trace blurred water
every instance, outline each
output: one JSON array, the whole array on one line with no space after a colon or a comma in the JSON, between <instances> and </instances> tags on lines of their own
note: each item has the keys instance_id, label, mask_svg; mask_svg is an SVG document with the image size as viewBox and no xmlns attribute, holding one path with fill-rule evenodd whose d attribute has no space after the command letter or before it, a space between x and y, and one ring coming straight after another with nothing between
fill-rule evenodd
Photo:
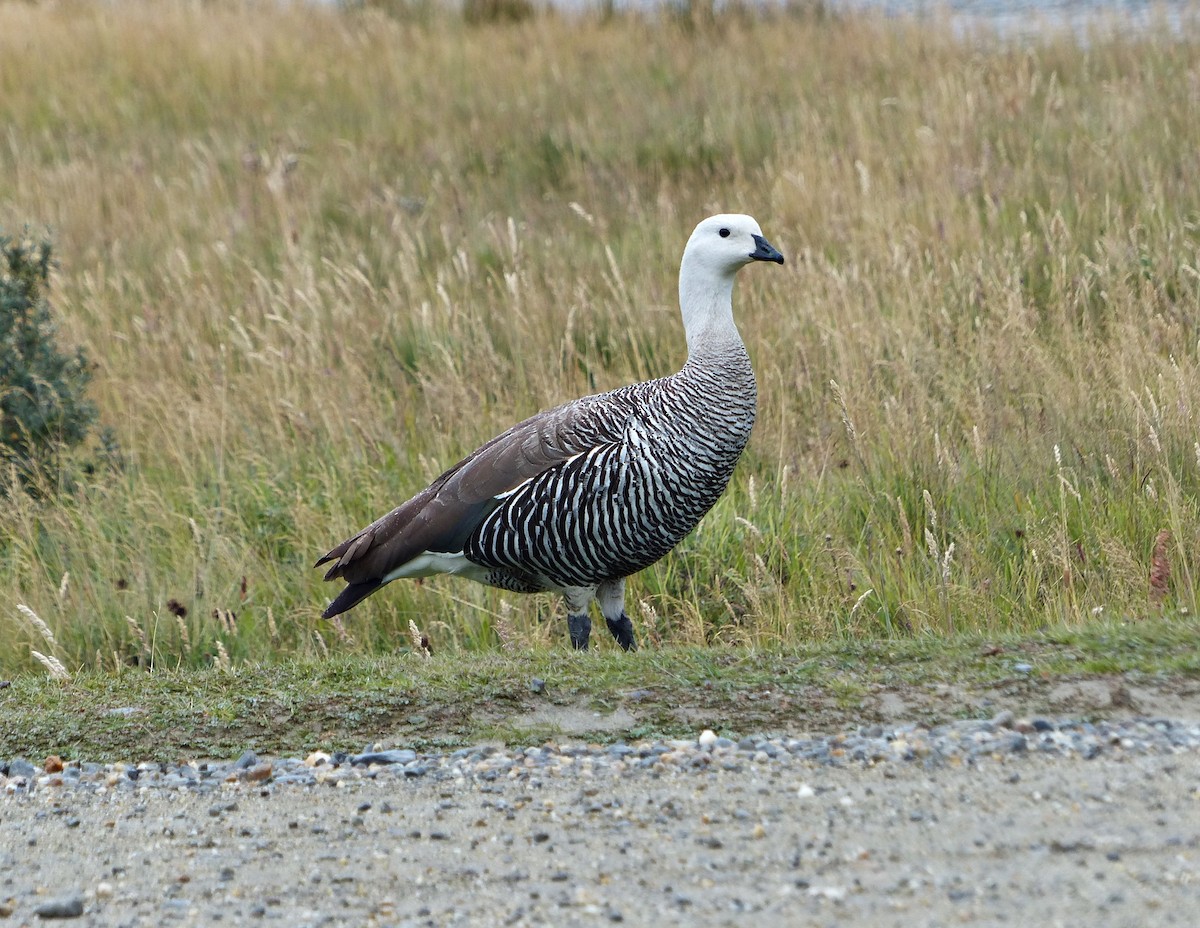
<instances>
[{"instance_id":1,"label":"blurred water","mask_svg":"<svg viewBox=\"0 0 1200 928\"><path fill-rule=\"evenodd\" d=\"M879 11L888 16L946 17L963 32L980 26L1007 35L1033 34L1056 28L1068 28L1082 36L1097 23L1123 28L1145 28L1161 23L1177 34L1200 30L1200 0L748 0L766 7L790 4L801 7L808 3L834 11L843 10ZM606 6L615 9L646 9L689 6L689 0L540 0L565 11ZM727 2L748 2L744 0L690 0L699 3L712 3L719 9Z\"/></svg>"},{"instance_id":2,"label":"blurred water","mask_svg":"<svg viewBox=\"0 0 1200 928\"><path fill-rule=\"evenodd\" d=\"M1066 27L1080 34L1097 22L1132 28L1144 28L1161 23L1178 34L1197 26L1200 4L1192 0L1031 0L898 0L824 0L831 9L878 10L890 15L907 16L947 15L959 27L968 28L974 25L989 26L1004 34L1036 33L1047 28Z\"/></svg>"},{"instance_id":3,"label":"blurred water","mask_svg":"<svg viewBox=\"0 0 1200 928\"><path fill-rule=\"evenodd\" d=\"M1083 38L1093 26L1140 29L1161 25L1177 35L1200 35L1200 0L533 0L537 4L545 4L564 11L606 8L616 10L652 10L658 8L686 8L693 3L721 7L734 2L769 7L812 5L834 11L844 10L877 11L887 16L948 18L952 24L964 33L980 27L1005 35L1033 35L1053 29L1068 28ZM358 7L364 0L275 0L281 4L308 3L324 6ZM441 0L452 5L462 0Z\"/></svg>"}]
</instances>

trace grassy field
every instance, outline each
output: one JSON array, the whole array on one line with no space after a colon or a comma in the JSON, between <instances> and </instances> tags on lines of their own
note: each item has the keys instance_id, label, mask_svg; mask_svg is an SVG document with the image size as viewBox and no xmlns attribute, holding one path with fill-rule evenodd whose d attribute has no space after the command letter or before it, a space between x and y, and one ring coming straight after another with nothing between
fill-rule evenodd
<instances>
[{"instance_id":1,"label":"grassy field","mask_svg":"<svg viewBox=\"0 0 1200 928\"><path fill-rule=\"evenodd\" d=\"M31 651L59 659L68 673L152 664L159 668L369 657L408 647L411 621L443 652L479 649L527 652L566 642L559 604L443 580L393 585L335 626L318 617L332 591L309 566L317 556L515 420L566 398L677 370L686 353L674 295L679 253L695 221L719 209L752 212L789 263L743 273L734 301L760 381L760 423L729 493L679 550L631 584L635 626L646 644L792 649L807 641L1006 634L1195 613L1197 592L1200 370L1200 42L1149 29L1011 43L983 34L960 39L946 26L823 15L560 19L474 26L420 6L407 15L213 4L0 4L0 231L49 231L60 265L52 295L66 342L84 345L95 365L92 395L120 450L62 488L10 489L0 512L0 674L40 669Z\"/></svg>"}]
</instances>

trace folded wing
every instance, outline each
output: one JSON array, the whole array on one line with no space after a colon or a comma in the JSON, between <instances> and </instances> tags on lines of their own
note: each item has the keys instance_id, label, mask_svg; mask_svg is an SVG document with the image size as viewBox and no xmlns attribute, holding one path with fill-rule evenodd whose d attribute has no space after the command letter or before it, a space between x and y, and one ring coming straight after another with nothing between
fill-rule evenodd
<instances>
[{"instance_id":1,"label":"folded wing","mask_svg":"<svg viewBox=\"0 0 1200 928\"><path fill-rule=\"evenodd\" d=\"M345 611L379 588L394 571L425 552L459 552L474 529L507 495L527 481L598 444L619 440L625 416L620 413L623 390L612 394L588 397L536 414L497 436L439 476L430 486L334 548L316 562L316 567L333 561L325 576L325 580L344 579L348 585L323 613L327 618Z\"/></svg>"}]
</instances>

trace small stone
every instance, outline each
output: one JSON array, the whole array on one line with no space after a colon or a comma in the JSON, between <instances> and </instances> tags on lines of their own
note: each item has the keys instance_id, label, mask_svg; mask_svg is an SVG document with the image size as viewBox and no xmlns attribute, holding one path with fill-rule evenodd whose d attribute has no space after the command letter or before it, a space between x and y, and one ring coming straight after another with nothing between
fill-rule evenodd
<instances>
[{"instance_id":1,"label":"small stone","mask_svg":"<svg viewBox=\"0 0 1200 928\"><path fill-rule=\"evenodd\" d=\"M373 764L380 765L409 764L416 760L416 752L409 749L399 749L366 753L349 757L350 763L355 766L371 765Z\"/></svg>"},{"instance_id":2,"label":"small stone","mask_svg":"<svg viewBox=\"0 0 1200 928\"><path fill-rule=\"evenodd\" d=\"M304 764L309 767L317 767L327 765L331 759L329 754L321 751L314 751L305 758Z\"/></svg>"},{"instance_id":3,"label":"small stone","mask_svg":"<svg viewBox=\"0 0 1200 928\"><path fill-rule=\"evenodd\" d=\"M546 682L542 679L534 677L530 682L530 690L536 694L542 694L545 690L546 686Z\"/></svg>"},{"instance_id":4,"label":"small stone","mask_svg":"<svg viewBox=\"0 0 1200 928\"><path fill-rule=\"evenodd\" d=\"M116 716L126 718L143 713L147 710L139 707L118 707L107 710L106 714L110 716Z\"/></svg>"},{"instance_id":5,"label":"small stone","mask_svg":"<svg viewBox=\"0 0 1200 928\"><path fill-rule=\"evenodd\" d=\"M268 762L259 763L244 771L244 778L249 781L254 782L259 782L264 781L270 778L273 770L272 764Z\"/></svg>"},{"instance_id":6,"label":"small stone","mask_svg":"<svg viewBox=\"0 0 1200 928\"><path fill-rule=\"evenodd\" d=\"M716 743L717 739L715 732L710 729L705 729L700 735L698 739L698 743L701 748L709 749Z\"/></svg>"},{"instance_id":7,"label":"small stone","mask_svg":"<svg viewBox=\"0 0 1200 928\"><path fill-rule=\"evenodd\" d=\"M259 760L256 753L251 750L246 750L234 765L235 769L242 770L251 768L258 764Z\"/></svg>"},{"instance_id":8,"label":"small stone","mask_svg":"<svg viewBox=\"0 0 1200 928\"><path fill-rule=\"evenodd\" d=\"M107 899L113 896L114 892L114 888L112 884L105 881L100 881L95 888L95 894L98 899Z\"/></svg>"},{"instance_id":9,"label":"small stone","mask_svg":"<svg viewBox=\"0 0 1200 928\"><path fill-rule=\"evenodd\" d=\"M34 911L36 915L43 919L66 918L80 917L84 910L84 901L82 895L75 895L49 900L36 907Z\"/></svg>"},{"instance_id":10,"label":"small stone","mask_svg":"<svg viewBox=\"0 0 1200 928\"><path fill-rule=\"evenodd\" d=\"M1013 665L1014 672L1022 674L1030 674L1033 670L1033 665L1022 662Z\"/></svg>"},{"instance_id":11,"label":"small stone","mask_svg":"<svg viewBox=\"0 0 1200 928\"><path fill-rule=\"evenodd\" d=\"M21 777L32 778L36 775L37 771L33 764L24 758L18 757L10 761L8 765L7 775L11 778Z\"/></svg>"}]
</instances>

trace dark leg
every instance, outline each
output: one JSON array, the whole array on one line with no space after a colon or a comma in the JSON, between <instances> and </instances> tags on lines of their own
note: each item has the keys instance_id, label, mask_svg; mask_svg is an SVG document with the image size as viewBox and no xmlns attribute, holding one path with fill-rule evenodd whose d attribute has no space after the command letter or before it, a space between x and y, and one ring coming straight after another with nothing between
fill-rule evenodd
<instances>
[{"instance_id":1,"label":"dark leg","mask_svg":"<svg viewBox=\"0 0 1200 928\"><path fill-rule=\"evenodd\" d=\"M568 626L571 642L574 649L582 651L588 650L591 627L591 620L587 613L581 614L568 614Z\"/></svg>"},{"instance_id":2,"label":"dark leg","mask_svg":"<svg viewBox=\"0 0 1200 928\"><path fill-rule=\"evenodd\" d=\"M624 651L632 651L637 649L636 641L634 636L632 623L623 610L617 620L606 618L606 622L609 630Z\"/></svg>"},{"instance_id":3,"label":"dark leg","mask_svg":"<svg viewBox=\"0 0 1200 928\"><path fill-rule=\"evenodd\" d=\"M632 623L624 609L624 579L617 579L601 584L596 590L601 612L604 616L609 630L622 649L626 651L637 650Z\"/></svg>"}]
</instances>

